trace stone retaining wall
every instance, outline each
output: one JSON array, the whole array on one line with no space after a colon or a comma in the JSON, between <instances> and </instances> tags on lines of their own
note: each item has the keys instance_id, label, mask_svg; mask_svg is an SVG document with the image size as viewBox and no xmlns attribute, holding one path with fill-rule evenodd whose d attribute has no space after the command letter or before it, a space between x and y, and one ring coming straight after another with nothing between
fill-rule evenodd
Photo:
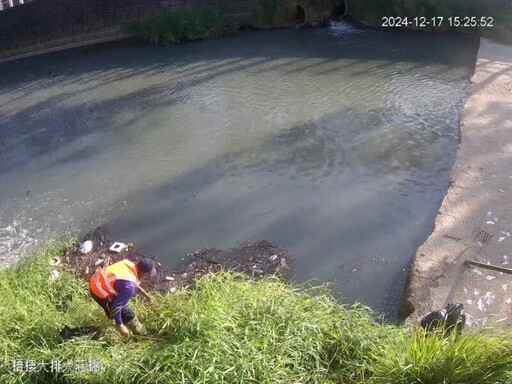
<instances>
[{"instance_id":1,"label":"stone retaining wall","mask_svg":"<svg viewBox=\"0 0 512 384\"><path fill-rule=\"evenodd\" d=\"M222 14L232 16L241 24L251 24L255 0L34 0L21 5L6 9L0 12L0 59L25 54L29 52L92 39L111 37L123 34L119 27L122 22L149 16L153 16L176 9L181 6L187 6L208 5L217 7Z\"/></svg>"}]
</instances>

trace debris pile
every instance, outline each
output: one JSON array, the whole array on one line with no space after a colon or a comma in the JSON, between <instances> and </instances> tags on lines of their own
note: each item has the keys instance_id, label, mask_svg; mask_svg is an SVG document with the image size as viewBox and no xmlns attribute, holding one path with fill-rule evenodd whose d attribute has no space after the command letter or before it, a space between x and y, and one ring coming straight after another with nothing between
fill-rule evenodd
<instances>
[{"instance_id":1,"label":"debris pile","mask_svg":"<svg viewBox=\"0 0 512 384\"><path fill-rule=\"evenodd\" d=\"M221 270L228 270L246 274L256 279L266 276L278 274L286 278L291 272L288 252L284 249L273 245L266 241L248 241L235 248L225 251L207 247L189 254L182 258L182 264L178 271L167 271L156 258L151 257L156 263L157 275L140 283L144 289L164 293L171 293L181 288L194 285L196 280L209 273L215 273ZM81 243L76 243L61 256L62 263L75 270L79 277L88 280L91 275L108 260L112 264L123 259L128 259L135 263L147 256L137 251L132 243L115 243L106 230L99 227L88 233L83 239ZM115 245L117 245L114 250L110 249Z\"/></svg>"}]
</instances>

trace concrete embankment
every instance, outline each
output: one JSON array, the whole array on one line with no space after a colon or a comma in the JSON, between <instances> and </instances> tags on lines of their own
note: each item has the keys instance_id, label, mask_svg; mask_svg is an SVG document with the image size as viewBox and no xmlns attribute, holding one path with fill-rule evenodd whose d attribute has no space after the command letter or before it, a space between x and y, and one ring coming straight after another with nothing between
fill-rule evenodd
<instances>
[{"instance_id":1,"label":"concrete embankment","mask_svg":"<svg viewBox=\"0 0 512 384\"><path fill-rule=\"evenodd\" d=\"M481 267L467 266L464 261L472 260L505 268L512 268L512 154L512 47L498 44L482 38L468 97L462 116L459 148L452 172L451 183L435 222L435 229L426 241L418 250L412 265L401 308L403 315L410 315L407 321L412 323L421 316L433 310L439 309L449 302L462 302L468 315L468 325L483 326L512 327L512 274Z\"/></svg>"}]
</instances>

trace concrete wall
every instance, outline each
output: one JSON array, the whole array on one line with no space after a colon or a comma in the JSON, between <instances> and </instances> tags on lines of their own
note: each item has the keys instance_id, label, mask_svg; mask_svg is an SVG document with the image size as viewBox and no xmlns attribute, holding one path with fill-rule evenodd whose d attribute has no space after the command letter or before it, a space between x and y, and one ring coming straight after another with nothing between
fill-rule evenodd
<instances>
[{"instance_id":1,"label":"concrete wall","mask_svg":"<svg viewBox=\"0 0 512 384\"><path fill-rule=\"evenodd\" d=\"M157 15L163 12L171 11L181 6L208 5L217 7L222 14L232 16L243 25L251 23L254 7L256 0L34 0L12 8L5 8L0 14L0 59L27 52L75 42L98 38L111 37L122 33L119 28L121 22L147 16Z\"/></svg>"}]
</instances>

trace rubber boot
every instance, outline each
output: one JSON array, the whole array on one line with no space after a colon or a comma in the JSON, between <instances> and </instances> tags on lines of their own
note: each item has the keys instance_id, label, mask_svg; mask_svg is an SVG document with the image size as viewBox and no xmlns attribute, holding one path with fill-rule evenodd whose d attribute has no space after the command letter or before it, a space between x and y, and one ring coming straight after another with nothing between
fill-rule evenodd
<instances>
[{"instance_id":1,"label":"rubber boot","mask_svg":"<svg viewBox=\"0 0 512 384\"><path fill-rule=\"evenodd\" d=\"M146 330L145 328L139 320L135 317L133 320L125 324L130 331L135 335L144 335L146 334Z\"/></svg>"}]
</instances>

